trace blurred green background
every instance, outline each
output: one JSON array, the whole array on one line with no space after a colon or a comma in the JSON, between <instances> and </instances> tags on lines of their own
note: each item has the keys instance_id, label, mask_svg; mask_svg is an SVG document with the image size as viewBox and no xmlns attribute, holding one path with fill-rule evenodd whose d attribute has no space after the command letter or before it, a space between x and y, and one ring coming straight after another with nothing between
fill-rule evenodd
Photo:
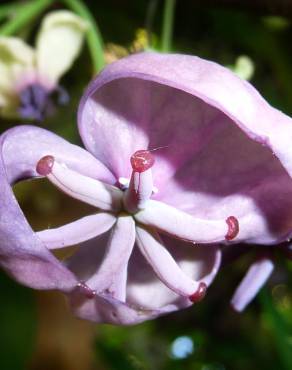
<instances>
[{"instance_id":1,"label":"blurred green background","mask_svg":"<svg viewBox=\"0 0 292 370\"><path fill-rule=\"evenodd\" d=\"M162 370L245 370L249 369L282 370L292 370L292 299L291 294L292 264L279 257L276 271L266 287L242 315L234 313L229 306L229 299L248 266L252 256L246 256L242 259L225 267L216 279L203 302L192 308L132 327L117 327L105 325L95 325L72 318L62 297L55 292L36 292L18 285L1 272L0 277L1 302L0 307L0 368L4 370L38 369L43 370L84 370L88 369L143 370L149 369ZM288 114L292 115L292 28L291 23L292 1L210 1L183 0L179 1L139 0L99 0L84 1L97 23L104 42L105 59L109 61L133 51L139 51L145 47L197 55L232 67L240 55L247 55L253 63L254 71L251 81L265 98L273 105ZM32 226L37 229L52 224L57 225L73 219L74 215L86 213L84 206L76 205L44 181L24 183L16 186L16 194ZM82 93L92 76L92 61L89 50L86 46L78 60L62 80L62 84L70 94L70 104L59 109L54 116L47 119L41 125L77 143L81 143L76 128L76 110ZM52 1L26 25L16 30L16 34L32 43L43 14L48 10L65 8L70 2ZM170 19L163 38L163 26L166 3L175 5L173 28ZM19 14L14 11L0 25L4 27L17 18ZM1 120L1 131L21 122Z\"/></svg>"}]
</instances>

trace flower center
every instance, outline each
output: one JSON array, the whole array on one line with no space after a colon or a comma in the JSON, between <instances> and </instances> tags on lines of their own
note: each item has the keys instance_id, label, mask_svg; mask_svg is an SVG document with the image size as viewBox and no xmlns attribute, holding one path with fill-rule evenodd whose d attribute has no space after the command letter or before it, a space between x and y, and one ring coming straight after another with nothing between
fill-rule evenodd
<instances>
[{"instance_id":1,"label":"flower center","mask_svg":"<svg viewBox=\"0 0 292 370\"><path fill-rule=\"evenodd\" d=\"M34 83L25 87L20 93L19 96L20 102L19 113L22 118L35 120L38 121L42 121L46 117L50 115L54 112L56 105L63 105L67 103L69 99L67 92L61 87L57 87L51 91L44 86L38 83Z\"/></svg>"}]
</instances>

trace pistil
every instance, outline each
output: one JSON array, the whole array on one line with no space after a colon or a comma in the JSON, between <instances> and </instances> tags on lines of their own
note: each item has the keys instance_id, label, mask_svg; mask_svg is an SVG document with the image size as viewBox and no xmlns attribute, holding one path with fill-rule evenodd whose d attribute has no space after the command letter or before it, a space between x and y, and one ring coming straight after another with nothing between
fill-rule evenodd
<instances>
[{"instance_id":1,"label":"pistil","mask_svg":"<svg viewBox=\"0 0 292 370\"><path fill-rule=\"evenodd\" d=\"M124 205L127 211L131 213L135 213L139 210L144 209L146 203L150 198L152 194L153 190L153 183L152 172L151 168L154 163L154 158L150 152L146 150L138 150L131 156L130 160L133 171L131 177L129 187L126 191L124 198Z\"/></svg>"}]
</instances>

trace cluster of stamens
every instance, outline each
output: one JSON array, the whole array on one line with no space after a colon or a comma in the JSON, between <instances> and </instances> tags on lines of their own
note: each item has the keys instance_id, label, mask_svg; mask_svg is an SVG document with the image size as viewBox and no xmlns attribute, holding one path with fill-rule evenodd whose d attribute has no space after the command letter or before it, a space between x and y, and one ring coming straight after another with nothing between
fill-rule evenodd
<instances>
[{"instance_id":1,"label":"cluster of stamens","mask_svg":"<svg viewBox=\"0 0 292 370\"><path fill-rule=\"evenodd\" d=\"M118 216L121 211L125 211L133 216L140 224L147 223L147 213L139 211L157 206L165 208L165 213L170 217L185 217L185 222L192 223L192 216L183 213L167 205L162 206L160 202L151 200L151 205L147 208L147 204L153 192L153 183L151 167L153 166L155 161L153 156L149 150L138 150L131 156L130 161L133 171L127 190L123 191L111 185L105 184L97 180L87 177L69 169L65 166L58 163L52 155L47 155L40 159L36 166L36 170L39 175L45 176L58 187L63 191L72 196L100 208L104 211L108 211L115 212ZM226 241L231 241L239 234L239 224L237 218L233 216L229 216L226 220L227 227L227 231L224 237ZM207 287L206 283L202 281L197 283L197 290L187 297L193 302L198 302L203 299L206 293ZM179 231L173 233L174 236L194 243L200 242L191 237L192 230L184 230L183 221ZM89 287L85 282L80 282L77 287L87 298L91 299L95 297L97 292ZM158 228L167 233L172 234L171 226L163 224L164 220L162 219L161 224ZM194 221L194 228L199 227ZM71 181L75 176L77 181ZM42 237L41 231L39 236Z\"/></svg>"}]
</instances>

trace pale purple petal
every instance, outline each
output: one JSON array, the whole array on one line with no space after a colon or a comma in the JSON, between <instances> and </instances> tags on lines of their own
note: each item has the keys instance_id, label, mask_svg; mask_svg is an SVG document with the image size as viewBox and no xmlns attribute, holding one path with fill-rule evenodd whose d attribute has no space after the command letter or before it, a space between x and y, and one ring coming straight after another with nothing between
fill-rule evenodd
<instances>
[{"instance_id":1,"label":"pale purple petal","mask_svg":"<svg viewBox=\"0 0 292 370\"><path fill-rule=\"evenodd\" d=\"M3 159L3 151L0 155L0 185L1 189L0 196L0 264L3 269L16 280L25 285L38 289L57 289L65 291L70 291L76 284L76 280L73 274L58 261L47 249L35 234L27 222L26 219L18 205L11 188L7 180L6 169ZM0 145L4 142L0 140ZM15 153L16 158L18 153Z\"/></svg>"},{"instance_id":2,"label":"pale purple petal","mask_svg":"<svg viewBox=\"0 0 292 370\"><path fill-rule=\"evenodd\" d=\"M85 150L75 145L71 144L65 140L49 131L37 127L26 125L28 126L20 126L7 130L1 137L1 149L3 156L7 176L10 183L13 183L19 180L39 176L36 172L36 165L41 158L47 155L51 155L61 162L65 163L68 167L82 174L105 182L111 184L115 182L114 177L104 165Z\"/></svg>"},{"instance_id":3,"label":"pale purple petal","mask_svg":"<svg viewBox=\"0 0 292 370\"><path fill-rule=\"evenodd\" d=\"M195 57L179 55L164 55L152 53L143 53L125 58L107 67L90 86L82 100L79 111L79 128L86 147L108 166L117 177L130 177L130 156L138 149L157 149L154 153L156 160L153 170L154 186L158 189L155 198L175 206L202 219L225 219L231 215L251 221L244 227L247 235L253 227L255 233L247 242L272 244L282 241L290 235L292 228L292 181L286 170L292 174L292 154L288 149L292 138L292 128L291 119L271 107L249 83L240 79L227 69L214 63ZM282 222L277 221L280 213Z\"/></svg>"},{"instance_id":4,"label":"pale purple petal","mask_svg":"<svg viewBox=\"0 0 292 370\"><path fill-rule=\"evenodd\" d=\"M246 274L236 290L232 298L231 303L232 306L235 310L240 312L243 311L256 295L266 282L272 273L274 269L274 264L272 260L267 257L263 257L254 262L249 268Z\"/></svg>"},{"instance_id":5,"label":"pale purple petal","mask_svg":"<svg viewBox=\"0 0 292 370\"><path fill-rule=\"evenodd\" d=\"M97 296L92 299L87 299L77 294L72 295L70 299L74 314L80 318L100 323L105 323L121 325L133 325L144 321L153 319L162 314L173 311L174 307L173 306L165 307L164 310L148 310L141 307L133 307L115 299L107 295L101 296Z\"/></svg>"},{"instance_id":6,"label":"pale purple petal","mask_svg":"<svg viewBox=\"0 0 292 370\"><path fill-rule=\"evenodd\" d=\"M24 284L37 289L58 289L70 292L77 282L75 276L54 257L32 230L18 205L11 188L11 184L22 179L38 176L35 170L38 160L44 156L50 154L63 161L70 167L79 171L85 175L99 176L106 181L113 182L113 178L111 174L99 161L82 149L69 143L46 130L30 126L21 126L5 132L0 139L1 156L0 161L0 183L1 187L0 200L1 207L0 226L1 241L0 246L0 263L3 268L18 281Z\"/></svg>"},{"instance_id":7,"label":"pale purple petal","mask_svg":"<svg viewBox=\"0 0 292 370\"><path fill-rule=\"evenodd\" d=\"M104 233L109 230L113 226L116 221L116 217L109 213L99 213L93 215L87 216L82 218L60 227L36 232L36 234L45 245L49 249L56 249L74 245L81 243L85 241L96 237Z\"/></svg>"}]
</instances>

